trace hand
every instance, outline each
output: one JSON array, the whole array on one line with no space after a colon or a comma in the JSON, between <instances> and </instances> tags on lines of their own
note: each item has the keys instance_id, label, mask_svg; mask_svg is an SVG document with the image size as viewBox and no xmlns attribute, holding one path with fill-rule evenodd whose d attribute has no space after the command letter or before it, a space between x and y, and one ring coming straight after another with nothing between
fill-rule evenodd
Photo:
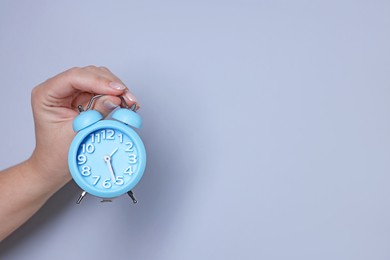
<instances>
[{"instance_id":1,"label":"hand","mask_svg":"<svg viewBox=\"0 0 390 260\"><path fill-rule=\"evenodd\" d=\"M33 89L32 94L32 106L34 118L36 139L36 147L31 157L28 161L39 173L41 179L54 185L62 186L71 179L68 168L67 159L67 155L70 144L75 134L72 128L72 121L78 114L76 107L79 105L86 106L93 95L100 94L105 94L102 98L97 99L93 108L100 112L105 116L122 103L118 96L123 95L128 105L138 104L137 100L120 79L107 69L102 67L89 66L82 68L73 68L47 80Z\"/></svg>"}]
</instances>

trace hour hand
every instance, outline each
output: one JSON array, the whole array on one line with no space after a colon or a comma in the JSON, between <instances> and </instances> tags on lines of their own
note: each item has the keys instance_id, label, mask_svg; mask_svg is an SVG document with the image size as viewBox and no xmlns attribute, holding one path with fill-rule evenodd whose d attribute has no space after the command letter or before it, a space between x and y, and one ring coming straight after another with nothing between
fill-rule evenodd
<instances>
[{"instance_id":1,"label":"hour hand","mask_svg":"<svg viewBox=\"0 0 390 260\"><path fill-rule=\"evenodd\" d=\"M117 148L110 154L110 158L117 152L118 148Z\"/></svg>"}]
</instances>

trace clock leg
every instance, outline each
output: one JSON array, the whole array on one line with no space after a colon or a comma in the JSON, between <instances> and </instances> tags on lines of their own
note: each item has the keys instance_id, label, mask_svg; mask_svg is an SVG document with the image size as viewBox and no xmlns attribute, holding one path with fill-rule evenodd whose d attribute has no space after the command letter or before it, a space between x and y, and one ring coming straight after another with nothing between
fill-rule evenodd
<instances>
[{"instance_id":1,"label":"clock leg","mask_svg":"<svg viewBox=\"0 0 390 260\"><path fill-rule=\"evenodd\" d=\"M138 202L135 197L133 191L131 191L131 190L127 193L132 200L135 205L137 202Z\"/></svg>"},{"instance_id":2,"label":"clock leg","mask_svg":"<svg viewBox=\"0 0 390 260\"><path fill-rule=\"evenodd\" d=\"M79 204L80 204L80 203L85 196L87 192L85 191L83 191L79 197L76 203Z\"/></svg>"}]
</instances>

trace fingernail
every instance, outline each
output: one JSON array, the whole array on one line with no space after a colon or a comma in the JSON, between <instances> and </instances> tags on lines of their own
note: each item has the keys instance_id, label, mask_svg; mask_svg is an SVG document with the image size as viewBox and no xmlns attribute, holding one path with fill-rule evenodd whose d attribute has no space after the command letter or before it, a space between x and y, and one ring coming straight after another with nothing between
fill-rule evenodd
<instances>
[{"instance_id":1,"label":"fingernail","mask_svg":"<svg viewBox=\"0 0 390 260\"><path fill-rule=\"evenodd\" d=\"M129 101L134 102L138 103L136 102L138 102L134 94L128 90L125 92L125 95Z\"/></svg>"},{"instance_id":2,"label":"fingernail","mask_svg":"<svg viewBox=\"0 0 390 260\"><path fill-rule=\"evenodd\" d=\"M108 109L111 110L115 109L115 108L119 106L115 104L109 100L105 100L103 103L103 106Z\"/></svg>"},{"instance_id":3,"label":"fingernail","mask_svg":"<svg viewBox=\"0 0 390 260\"><path fill-rule=\"evenodd\" d=\"M111 88L118 90L122 90L126 89L126 85L125 87L123 84L116 82L110 82L109 85Z\"/></svg>"}]
</instances>

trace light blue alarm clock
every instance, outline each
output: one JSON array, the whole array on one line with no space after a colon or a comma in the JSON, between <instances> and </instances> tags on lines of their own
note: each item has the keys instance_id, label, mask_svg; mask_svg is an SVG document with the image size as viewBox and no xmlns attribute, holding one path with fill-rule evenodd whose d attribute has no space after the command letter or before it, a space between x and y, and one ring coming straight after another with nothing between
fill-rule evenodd
<instances>
[{"instance_id":1,"label":"light blue alarm clock","mask_svg":"<svg viewBox=\"0 0 390 260\"><path fill-rule=\"evenodd\" d=\"M85 111L79 106L80 114L73 120L73 130L77 133L71 144L68 155L68 163L71 174L74 180L83 191L77 202L78 204L87 193L104 199L110 199L126 193L131 197L134 203L136 203L132 190L141 179L145 170L146 162L146 154L144 145L140 137L131 127L139 128L142 122L141 118L135 111L135 106L133 106L133 110L128 108L119 108L113 112L110 119L103 119L103 117L97 110L90 110L92 102L101 95L92 98ZM121 98L125 105L126 103L122 96Z\"/></svg>"}]
</instances>

